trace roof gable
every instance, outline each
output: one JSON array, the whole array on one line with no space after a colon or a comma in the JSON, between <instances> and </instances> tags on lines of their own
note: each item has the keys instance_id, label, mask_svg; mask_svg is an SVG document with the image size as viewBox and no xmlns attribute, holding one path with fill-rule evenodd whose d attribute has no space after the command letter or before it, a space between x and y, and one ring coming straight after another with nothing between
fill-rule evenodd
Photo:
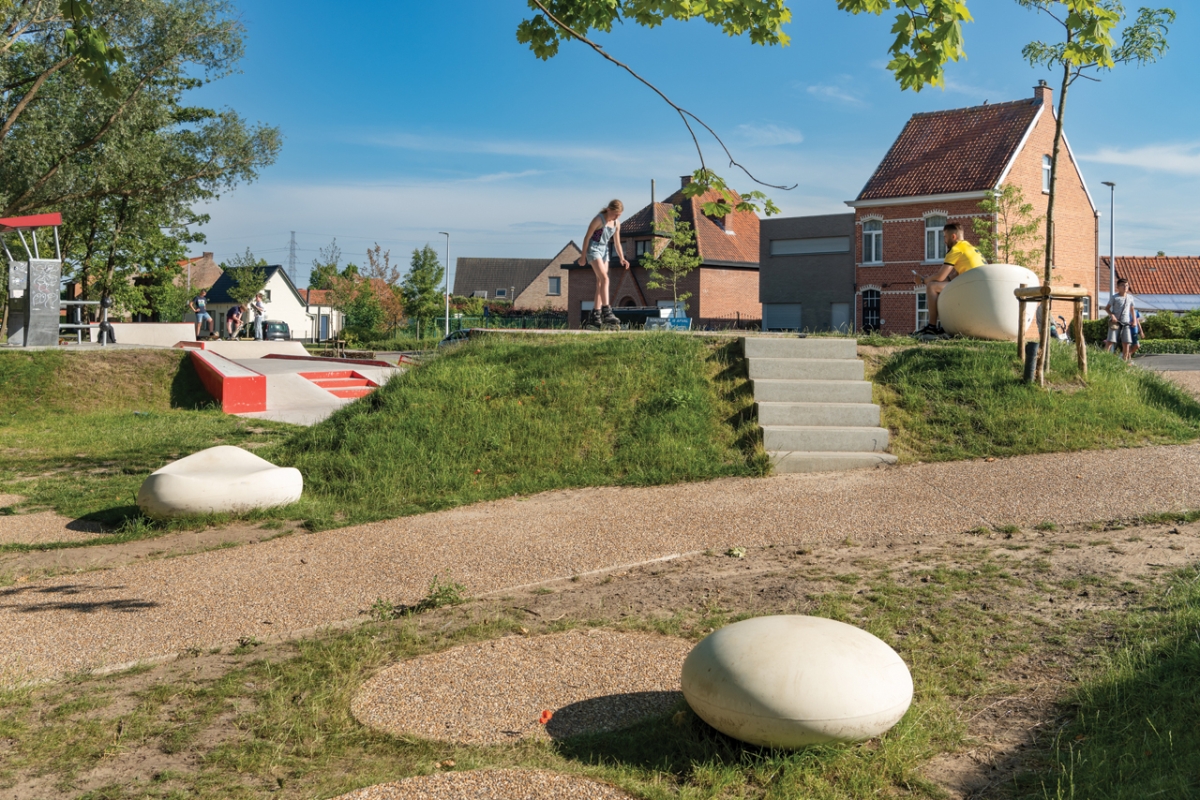
<instances>
[{"instance_id":1,"label":"roof gable","mask_svg":"<svg viewBox=\"0 0 1200 800\"><path fill-rule=\"evenodd\" d=\"M983 191L995 189L1045 105L1038 98L913 115L858 197L859 201Z\"/></svg>"},{"instance_id":2,"label":"roof gable","mask_svg":"<svg viewBox=\"0 0 1200 800\"><path fill-rule=\"evenodd\" d=\"M759 238L760 220L755 213L734 211L718 222L703 213L703 204L721 199L720 191L712 190L695 197L684 197L682 188L660 202L643 207L621 223L622 242L632 238L655 235L654 224L669 220L671 206L680 206L680 220L692 224L696 237L698 254L707 265L743 264L756 267L759 260ZM740 197L734 194L734 203L740 202Z\"/></svg>"},{"instance_id":3,"label":"roof gable","mask_svg":"<svg viewBox=\"0 0 1200 800\"><path fill-rule=\"evenodd\" d=\"M227 303L231 304L236 302L228 293L234 284L230 272L226 269L208 291L207 299L209 303L220 304ZM305 305L305 301L281 265L273 265L259 268L265 272L265 281L264 286L269 283L277 277L281 278L292 295L301 306Z\"/></svg>"},{"instance_id":4,"label":"roof gable","mask_svg":"<svg viewBox=\"0 0 1200 800\"><path fill-rule=\"evenodd\" d=\"M453 294L463 297L477 291L487 291L489 297L493 297L497 289L512 290L509 299L517 297L549 266L557 266L566 253L573 249L577 255L580 251L572 240L551 259L485 258L469 258L461 257L457 259Z\"/></svg>"}]
</instances>

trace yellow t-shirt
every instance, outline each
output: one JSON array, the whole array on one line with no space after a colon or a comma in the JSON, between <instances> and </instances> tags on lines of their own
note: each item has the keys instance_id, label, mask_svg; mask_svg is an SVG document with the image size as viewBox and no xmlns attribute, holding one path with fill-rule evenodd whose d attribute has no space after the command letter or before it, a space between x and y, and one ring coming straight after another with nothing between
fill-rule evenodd
<instances>
[{"instance_id":1,"label":"yellow t-shirt","mask_svg":"<svg viewBox=\"0 0 1200 800\"><path fill-rule=\"evenodd\" d=\"M967 241L958 241L947 253L944 260L944 264L951 265L959 275L984 264L984 260L977 248Z\"/></svg>"}]
</instances>

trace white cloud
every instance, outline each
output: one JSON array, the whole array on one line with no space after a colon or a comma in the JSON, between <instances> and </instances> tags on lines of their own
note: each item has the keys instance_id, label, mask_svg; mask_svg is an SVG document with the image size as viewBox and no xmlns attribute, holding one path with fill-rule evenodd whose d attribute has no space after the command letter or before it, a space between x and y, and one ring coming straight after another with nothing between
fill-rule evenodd
<instances>
[{"instance_id":1,"label":"white cloud","mask_svg":"<svg viewBox=\"0 0 1200 800\"><path fill-rule=\"evenodd\" d=\"M1081 155L1080 160L1109 164L1134 167L1150 171L1166 172L1181 175L1200 176L1200 142L1193 143L1159 144L1130 149L1112 148L1104 148L1094 153Z\"/></svg>"},{"instance_id":2,"label":"white cloud","mask_svg":"<svg viewBox=\"0 0 1200 800\"><path fill-rule=\"evenodd\" d=\"M577 145L543 141L453 137L432 135L426 136L407 133L391 133L366 137L360 141L377 146L416 151L465 153L514 156L566 160L580 160L618 162L637 160L632 154L608 148L595 147L584 144Z\"/></svg>"},{"instance_id":3,"label":"white cloud","mask_svg":"<svg viewBox=\"0 0 1200 800\"><path fill-rule=\"evenodd\" d=\"M865 106L864 101L849 90L841 86L826 84L822 85L809 85L805 91L821 100L859 107Z\"/></svg>"},{"instance_id":4,"label":"white cloud","mask_svg":"<svg viewBox=\"0 0 1200 800\"><path fill-rule=\"evenodd\" d=\"M773 124L762 125L748 124L742 124L737 127L737 133L740 139L753 146L774 146L798 144L804 141L803 133L795 129Z\"/></svg>"},{"instance_id":5,"label":"white cloud","mask_svg":"<svg viewBox=\"0 0 1200 800\"><path fill-rule=\"evenodd\" d=\"M976 105L990 99L994 102L1002 102L1005 98L1005 93L998 90L993 90L960 81L946 75L943 88L947 92L961 94L974 98Z\"/></svg>"},{"instance_id":6,"label":"white cloud","mask_svg":"<svg viewBox=\"0 0 1200 800\"><path fill-rule=\"evenodd\" d=\"M491 182L511 180L540 175L545 174L545 170L526 170L519 172L500 172L483 175L476 178L470 179L466 182L490 183Z\"/></svg>"}]
</instances>

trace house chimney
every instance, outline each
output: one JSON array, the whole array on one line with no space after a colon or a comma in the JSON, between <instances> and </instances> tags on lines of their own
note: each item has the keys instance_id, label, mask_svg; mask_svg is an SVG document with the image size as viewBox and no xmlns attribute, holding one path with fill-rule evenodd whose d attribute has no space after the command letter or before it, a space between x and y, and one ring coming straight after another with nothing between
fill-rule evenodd
<instances>
[{"instance_id":1,"label":"house chimney","mask_svg":"<svg viewBox=\"0 0 1200 800\"><path fill-rule=\"evenodd\" d=\"M1034 88L1034 97L1037 103L1048 105L1052 104L1053 94L1053 90L1044 79L1040 79L1038 83Z\"/></svg>"},{"instance_id":2,"label":"house chimney","mask_svg":"<svg viewBox=\"0 0 1200 800\"><path fill-rule=\"evenodd\" d=\"M681 177L681 188L689 185L692 181L692 175L686 175Z\"/></svg>"}]
</instances>

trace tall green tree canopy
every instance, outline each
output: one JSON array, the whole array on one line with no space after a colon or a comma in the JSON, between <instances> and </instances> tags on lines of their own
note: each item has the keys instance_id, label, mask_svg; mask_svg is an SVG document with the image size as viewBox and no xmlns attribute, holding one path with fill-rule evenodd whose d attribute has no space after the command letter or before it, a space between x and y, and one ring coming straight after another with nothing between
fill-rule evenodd
<instances>
[{"instance_id":1,"label":"tall green tree canopy","mask_svg":"<svg viewBox=\"0 0 1200 800\"><path fill-rule=\"evenodd\" d=\"M428 244L421 248L413 251L409 270L399 284L405 312L410 317L418 319L430 319L438 316L443 309L442 284L444 276L444 269L435 250Z\"/></svg>"},{"instance_id":2,"label":"tall green tree canopy","mask_svg":"<svg viewBox=\"0 0 1200 800\"><path fill-rule=\"evenodd\" d=\"M256 177L260 170L274 161L281 145L277 128L249 124L233 111L188 106L184 98L186 91L231 73L242 53L242 29L233 6L223 0L98 0L81 4L73 0L0 0L0 216L55 210L64 213L63 254L88 294L118 293L128 274L198 238L194 227L208 220L192 208Z\"/></svg>"}]
</instances>

